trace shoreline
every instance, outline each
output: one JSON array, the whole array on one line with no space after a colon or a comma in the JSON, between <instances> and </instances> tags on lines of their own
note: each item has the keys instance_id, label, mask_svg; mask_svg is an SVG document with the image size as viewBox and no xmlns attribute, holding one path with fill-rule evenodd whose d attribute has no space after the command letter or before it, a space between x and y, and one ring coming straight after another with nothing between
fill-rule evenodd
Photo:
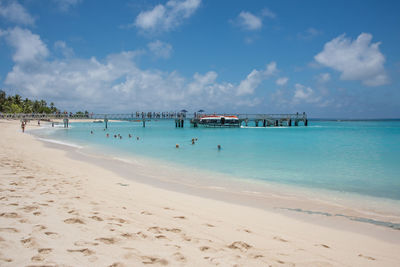
<instances>
[{"instance_id":1,"label":"shoreline","mask_svg":"<svg viewBox=\"0 0 400 267\"><path fill-rule=\"evenodd\" d=\"M124 266L149 264L170 265L242 265L263 266L267 265L338 266L396 266L400 261L400 257L397 252L400 246L400 232L382 227L334 218L333 223L337 227L329 227L304 220L299 216L294 216L219 200L164 189L135 180L124 178L121 174L101 165L95 165L92 161L99 163L98 159L86 160L76 157L71 151L55 148L56 144L46 145L29 135L20 133L18 123L0 121L1 165L0 171L1 181L0 247L0 262L6 266L35 264L60 265L81 265ZM140 174L131 170L131 174L136 178L147 179ZM360 233L360 227L377 234ZM333 218L321 218L325 221Z\"/></svg>"}]
</instances>

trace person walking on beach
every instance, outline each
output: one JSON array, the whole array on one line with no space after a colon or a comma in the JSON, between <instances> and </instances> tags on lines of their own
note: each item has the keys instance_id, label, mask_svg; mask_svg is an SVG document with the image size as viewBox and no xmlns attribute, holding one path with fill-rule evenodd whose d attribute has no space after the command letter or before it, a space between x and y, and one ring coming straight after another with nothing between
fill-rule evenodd
<instances>
[{"instance_id":1,"label":"person walking on beach","mask_svg":"<svg viewBox=\"0 0 400 267\"><path fill-rule=\"evenodd\" d=\"M23 120L21 124L22 131L24 134L25 127L25 123Z\"/></svg>"}]
</instances>

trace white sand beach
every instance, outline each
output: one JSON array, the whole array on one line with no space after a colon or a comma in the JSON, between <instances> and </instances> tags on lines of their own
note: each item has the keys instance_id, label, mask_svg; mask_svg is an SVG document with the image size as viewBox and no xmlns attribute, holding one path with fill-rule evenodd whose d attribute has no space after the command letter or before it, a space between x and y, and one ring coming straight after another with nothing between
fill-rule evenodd
<instances>
[{"instance_id":1,"label":"white sand beach","mask_svg":"<svg viewBox=\"0 0 400 267\"><path fill-rule=\"evenodd\" d=\"M0 121L0 266L130 266L153 265L178 266L400 266L400 231L355 221L342 221L334 227L266 210L226 201L217 200L164 189L135 181L135 169L131 171L132 179L127 180L115 172L90 162L71 158L65 150L46 146L31 135L22 133L18 121Z\"/></svg>"}]
</instances>

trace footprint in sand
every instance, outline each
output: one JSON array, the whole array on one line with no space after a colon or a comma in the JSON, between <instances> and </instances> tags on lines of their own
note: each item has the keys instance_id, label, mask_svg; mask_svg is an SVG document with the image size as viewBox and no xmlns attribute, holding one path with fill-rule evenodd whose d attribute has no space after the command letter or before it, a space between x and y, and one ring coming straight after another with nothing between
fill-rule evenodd
<instances>
[{"instance_id":1,"label":"footprint in sand","mask_svg":"<svg viewBox=\"0 0 400 267\"><path fill-rule=\"evenodd\" d=\"M140 231L136 233L137 235L144 239L146 239L148 236L142 232Z\"/></svg>"},{"instance_id":2,"label":"footprint in sand","mask_svg":"<svg viewBox=\"0 0 400 267\"><path fill-rule=\"evenodd\" d=\"M43 225L36 225L33 227L34 231L41 231L45 229L47 229L47 227Z\"/></svg>"},{"instance_id":3,"label":"footprint in sand","mask_svg":"<svg viewBox=\"0 0 400 267\"><path fill-rule=\"evenodd\" d=\"M228 248L233 249L238 249L243 252L247 251L248 249L252 248L252 246L242 241L236 241L231 244L227 246Z\"/></svg>"},{"instance_id":4,"label":"footprint in sand","mask_svg":"<svg viewBox=\"0 0 400 267\"><path fill-rule=\"evenodd\" d=\"M70 218L63 221L66 223L69 224L85 224L84 221L78 218Z\"/></svg>"},{"instance_id":5,"label":"footprint in sand","mask_svg":"<svg viewBox=\"0 0 400 267\"><path fill-rule=\"evenodd\" d=\"M0 261L8 262L12 262L13 260L10 258L6 258L0 257Z\"/></svg>"},{"instance_id":6,"label":"footprint in sand","mask_svg":"<svg viewBox=\"0 0 400 267\"><path fill-rule=\"evenodd\" d=\"M17 233L19 232L17 229L13 228L5 227L7 228L0 228L0 232Z\"/></svg>"},{"instance_id":7,"label":"footprint in sand","mask_svg":"<svg viewBox=\"0 0 400 267\"><path fill-rule=\"evenodd\" d=\"M159 234L162 233L161 230L161 228L157 226L153 226L155 227L150 227L146 230L155 234Z\"/></svg>"},{"instance_id":8,"label":"footprint in sand","mask_svg":"<svg viewBox=\"0 0 400 267\"><path fill-rule=\"evenodd\" d=\"M118 239L112 237L110 238L103 238L105 237L94 239L100 241L106 244L114 244L118 242Z\"/></svg>"},{"instance_id":9,"label":"footprint in sand","mask_svg":"<svg viewBox=\"0 0 400 267\"><path fill-rule=\"evenodd\" d=\"M141 214L146 215L153 215L153 214L147 211L142 211Z\"/></svg>"},{"instance_id":10,"label":"footprint in sand","mask_svg":"<svg viewBox=\"0 0 400 267\"><path fill-rule=\"evenodd\" d=\"M36 255L31 258L31 261L38 262L46 260L45 259L42 255L38 254L40 255Z\"/></svg>"},{"instance_id":11,"label":"footprint in sand","mask_svg":"<svg viewBox=\"0 0 400 267\"><path fill-rule=\"evenodd\" d=\"M21 242L25 247L29 248L33 247L37 247L37 245L36 240L32 237L28 237L30 238L22 239Z\"/></svg>"},{"instance_id":12,"label":"footprint in sand","mask_svg":"<svg viewBox=\"0 0 400 267\"><path fill-rule=\"evenodd\" d=\"M13 212L7 212L3 213L0 213L0 217L9 218L18 218L20 217L17 213Z\"/></svg>"},{"instance_id":13,"label":"footprint in sand","mask_svg":"<svg viewBox=\"0 0 400 267\"><path fill-rule=\"evenodd\" d=\"M172 218L181 219L186 219L186 217L184 216L176 216Z\"/></svg>"},{"instance_id":14,"label":"footprint in sand","mask_svg":"<svg viewBox=\"0 0 400 267\"><path fill-rule=\"evenodd\" d=\"M71 210L67 212L69 213L67 214L78 215L80 214L75 210Z\"/></svg>"},{"instance_id":15,"label":"footprint in sand","mask_svg":"<svg viewBox=\"0 0 400 267\"><path fill-rule=\"evenodd\" d=\"M40 254L48 254L52 252L54 250L51 248L39 248L38 251Z\"/></svg>"},{"instance_id":16,"label":"footprint in sand","mask_svg":"<svg viewBox=\"0 0 400 267\"><path fill-rule=\"evenodd\" d=\"M81 241L83 240L74 242L74 245L77 246L85 246L89 245L94 246L96 246L100 243L95 242Z\"/></svg>"},{"instance_id":17,"label":"footprint in sand","mask_svg":"<svg viewBox=\"0 0 400 267\"><path fill-rule=\"evenodd\" d=\"M121 236L128 239L134 239L134 234L130 233L122 233Z\"/></svg>"},{"instance_id":18,"label":"footprint in sand","mask_svg":"<svg viewBox=\"0 0 400 267\"><path fill-rule=\"evenodd\" d=\"M284 242L288 242L288 240L286 240L280 237L276 236L274 237L273 238L273 239L279 241Z\"/></svg>"},{"instance_id":19,"label":"footprint in sand","mask_svg":"<svg viewBox=\"0 0 400 267\"><path fill-rule=\"evenodd\" d=\"M217 250L213 248L206 246L203 246L199 247L199 250L203 252L216 252Z\"/></svg>"},{"instance_id":20,"label":"footprint in sand","mask_svg":"<svg viewBox=\"0 0 400 267\"><path fill-rule=\"evenodd\" d=\"M330 248L330 246L323 244L317 244L314 246L318 246L326 248Z\"/></svg>"},{"instance_id":21,"label":"footprint in sand","mask_svg":"<svg viewBox=\"0 0 400 267\"><path fill-rule=\"evenodd\" d=\"M125 265L123 263L117 262L115 263L114 263L108 266L109 267L125 267Z\"/></svg>"},{"instance_id":22,"label":"footprint in sand","mask_svg":"<svg viewBox=\"0 0 400 267\"><path fill-rule=\"evenodd\" d=\"M45 232L46 235L52 238L56 238L60 235L58 233L52 232Z\"/></svg>"},{"instance_id":23,"label":"footprint in sand","mask_svg":"<svg viewBox=\"0 0 400 267\"><path fill-rule=\"evenodd\" d=\"M147 256L143 256L141 257L143 261L141 262L144 264L155 264L168 265L168 261L167 260L155 257Z\"/></svg>"},{"instance_id":24,"label":"footprint in sand","mask_svg":"<svg viewBox=\"0 0 400 267\"><path fill-rule=\"evenodd\" d=\"M159 235L155 236L155 238L160 239L165 239L169 240L166 236L162 235Z\"/></svg>"},{"instance_id":25,"label":"footprint in sand","mask_svg":"<svg viewBox=\"0 0 400 267\"><path fill-rule=\"evenodd\" d=\"M29 205L27 206L26 206L22 208L21 209L26 212L29 212L39 209L39 207L35 205Z\"/></svg>"},{"instance_id":26,"label":"footprint in sand","mask_svg":"<svg viewBox=\"0 0 400 267\"><path fill-rule=\"evenodd\" d=\"M163 228L161 229L169 232L178 233L182 232L182 230L178 228Z\"/></svg>"},{"instance_id":27,"label":"footprint in sand","mask_svg":"<svg viewBox=\"0 0 400 267\"><path fill-rule=\"evenodd\" d=\"M364 254L360 254L357 256L370 260L375 261L376 259L370 256L362 255Z\"/></svg>"},{"instance_id":28,"label":"footprint in sand","mask_svg":"<svg viewBox=\"0 0 400 267\"><path fill-rule=\"evenodd\" d=\"M97 216L90 216L92 217L88 217L90 218L97 221L103 221L103 219L101 217Z\"/></svg>"},{"instance_id":29,"label":"footprint in sand","mask_svg":"<svg viewBox=\"0 0 400 267\"><path fill-rule=\"evenodd\" d=\"M95 254L95 252L87 248L82 248L84 249L68 249L67 251L71 253L81 253L85 256L89 256L90 255Z\"/></svg>"},{"instance_id":30,"label":"footprint in sand","mask_svg":"<svg viewBox=\"0 0 400 267\"><path fill-rule=\"evenodd\" d=\"M185 256L179 252L177 252L173 254L174 259L179 262L185 263L187 261Z\"/></svg>"}]
</instances>

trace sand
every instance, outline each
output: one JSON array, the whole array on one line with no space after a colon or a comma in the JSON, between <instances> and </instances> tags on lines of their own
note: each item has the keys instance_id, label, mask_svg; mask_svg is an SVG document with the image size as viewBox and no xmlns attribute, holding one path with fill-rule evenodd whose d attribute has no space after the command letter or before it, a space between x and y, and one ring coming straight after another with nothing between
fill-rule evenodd
<instances>
[{"instance_id":1,"label":"sand","mask_svg":"<svg viewBox=\"0 0 400 267\"><path fill-rule=\"evenodd\" d=\"M30 135L21 133L18 122L0 121L0 266L139 266L143 265L196 266L373 266L400 266L400 231L358 222L348 222L346 227L330 227L275 212L159 188L130 179L125 179L116 173L92 163L70 158L64 150L47 147ZM382 237L355 230L359 227L366 227L376 233L383 233ZM388 240L384 235L394 237ZM135 176L134 168L131 176Z\"/></svg>"}]
</instances>

